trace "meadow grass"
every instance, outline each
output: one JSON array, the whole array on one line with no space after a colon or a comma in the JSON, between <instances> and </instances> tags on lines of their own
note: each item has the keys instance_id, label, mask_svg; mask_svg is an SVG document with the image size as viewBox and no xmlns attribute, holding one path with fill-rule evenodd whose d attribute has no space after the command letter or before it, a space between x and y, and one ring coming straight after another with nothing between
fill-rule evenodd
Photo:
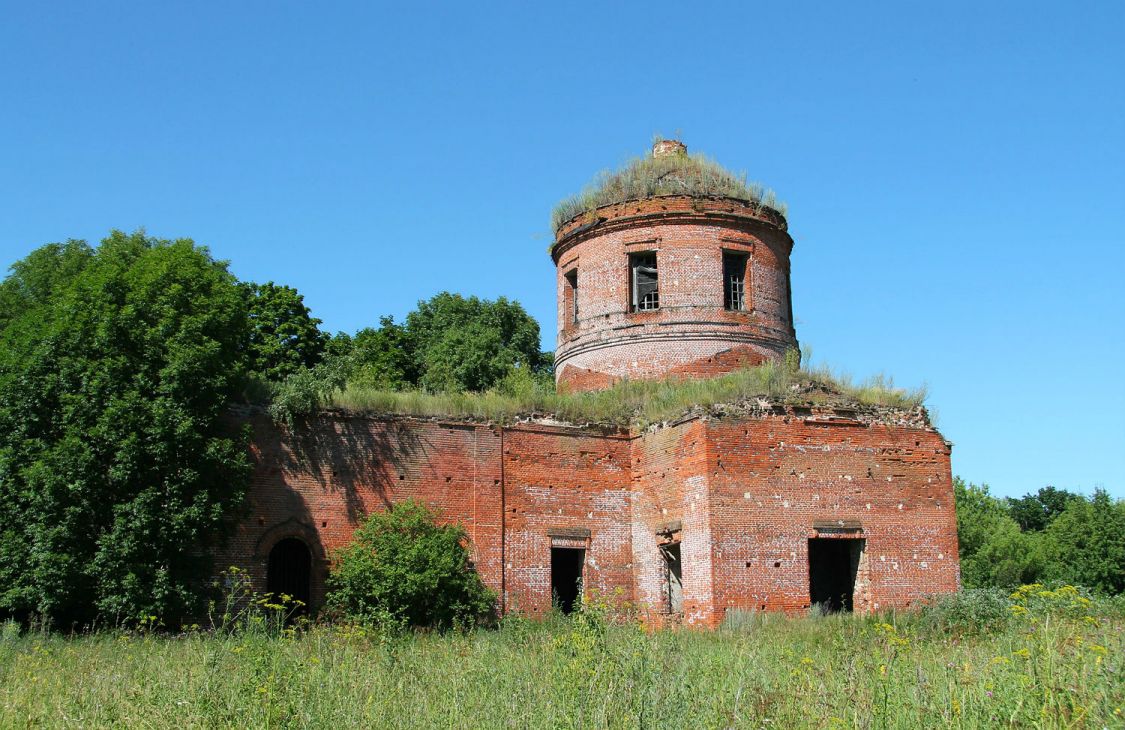
<instances>
[{"instance_id":1,"label":"meadow grass","mask_svg":"<svg viewBox=\"0 0 1125 730\"><path fill-rule=\"evenodd\" d=\"M356 627L314 627L301 631L191 632L175 636L107 632L75 637L36 633L19 635L10 625L0 639L0 727L294 727L607 728L682 727L726 728L1123 727L1123 620L1119 604L1112 612L1074 594L1033 587L1030 596L1012 602L1007 619L986 629L960 619L956 609L937 621L932 614L790 618L763 614L744 615L716 631L678 630L649 631L633 621L614 621L596 610L539 622L514 616L497 627L463 634L384 634Z\"/></svg>"},{"instance_id":2,"label":"meadow grass","mask_svg":"<svg viewBox=\"0 0 1125 730\"><path fill-rule=\"evenodd\" d=\"M892 378L879 375L859 383L826 367L805 369L769 362L762 365L706 379L625 380L603 391L563 394L529 382L528 387L508 391L494 390L482 393L429 393L418 391L390 391L351 386L334 393L326 405L348 411L434 417L461 417L504 422L523 417L549 417L575 424L647 425L674 420L694 410L726 406L766 407L772 404L821 404L913 410L924 404L926 388L906 389L896 387Z\"/></svg>"}]
</instances>

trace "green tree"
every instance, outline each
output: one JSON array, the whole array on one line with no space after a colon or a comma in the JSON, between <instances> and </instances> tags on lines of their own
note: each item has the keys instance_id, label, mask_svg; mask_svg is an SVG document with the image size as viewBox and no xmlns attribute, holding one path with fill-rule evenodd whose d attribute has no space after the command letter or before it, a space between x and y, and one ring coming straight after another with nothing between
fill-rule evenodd
<instances>
[{"instance_id":1,"label":"green tree","mask_svg":"<svg viewBox=\"0 0 1125 730\"><path fill-rule=\"evenodd\" d=\"M114 232L94 251L79 242L43 247L15 265L4 283L6 316L0 334L0 613L22 617L39 613L60 625L85 624L95 619L128 620L153 614L172 621L196 607L202 580L211 573L206 549L221 537L229 515L242 500L249 473L245 434L232 434L225 419L226 405L238 381L247 329L245 300L228 268L188 240L166 241Z\"/></svg>"},{"instance_id":2,"label":"green tree","mask_svg":"<svg viewBox=\"0 0 1125 730\"><path fill-rule=\"evenodd\" d=\"M446 628L470 626L491 615L496 597L484 585L469 563L468 539L461 525L438 525L434 513L420 502L411 500L394 505L386 511L372 514L357 530L352 543L337 552L329 582L328 609L351 620L405 626Z\"/></svg>"},{"instance_id":3,"label":"green tree","mask_svg":"<svg viewBox=\"0 0 1125 730\"><path fill-rule=\"evenodd\" d=\"M518 303L502 297L492 301L442 292L428 300L420 302L417 309L407 315L405 329L415 347L415 358L421 387L436 391L483 391L497 384L512 368L521 366L536 370L540 369L539 326Z\"/></svg>"},{"instance_id":4,"label":"green tree","mask_svg":"<svg viewBox=\"0 0 1125 730\"><path fill-rule=\"evenodd\" d=\"M349 382L360 386L391 390L402 390L417 384L418 378L414 340L404 326L395 323L392 317L381 317L379 328L365 328L357 332L352 342Z\"/></svg>"},{"instance_id":5,"label":"green tree","mask_svg":"<svg viewBox=\"0 0 1125 730\"><path fill-rule=\"evenodd\" d=\"M1068 500L1065 509L1050 523L1045 532L1045 549L1047 556L1047 577L1107 593L1115 594L1125 592L1125 501L1111 499L1104 490L1097 490L1090 499L1078 496Z\"/></svg>"},{"instance_id":6,"label":"green tree","mask_svg":"<svg viewBox=\"0 0 1125 730\"><path fill-rule=\"evenodd\" d=\"M1036 494L1028 494L1021 498L1008 500L1009 513L1023 531L1042 531L1060 514L1065 510L1070 501L1080 496L1065 490L1061 490L1051 486L1047 486L1038 490Z\"/></svg>"},{"instance_id":7,"label":"green tree","mask_svg":"<svg viewBox=\"0 0 1125 730\"><path fill-rule=\"evenodd\" d=\"M966 483L958 476L954 483L962 583L967 588L1002 587L1007 588L1033 581L1038 577L1042 569L1040 546L1035 537L1021 532L1018 525L1009 515L1004 501L990 495L988 485L978 486Z\"/></svg>"},{"instance_id":8,"label":"green tree","mask_svg":"<svg viewBox=\"0 0 1125 730\"><path fill-rule=\"evenodd\" d=\"M322 321L313 317L296 289L269 282L265 284L242 283L249 323L247 351L247 365L251 374L272 382L278 382L301 369L315 366L322 358L329 336L317 328Z\"/></svg>"},{"instance_id":9,"label":"green tree","mask_svg":"<svg viewBox=\"0 0 1125 730\"><path fill-rule=\"evenodd\" d=\"M11 266L9 275L0 285L0 329L4 328L14 318L29 308L49 302L57 290L68 283L90 263L94 251L83 241L71 240L65 243L53 243L41 247Z\"/></svg>"}]
</instances>

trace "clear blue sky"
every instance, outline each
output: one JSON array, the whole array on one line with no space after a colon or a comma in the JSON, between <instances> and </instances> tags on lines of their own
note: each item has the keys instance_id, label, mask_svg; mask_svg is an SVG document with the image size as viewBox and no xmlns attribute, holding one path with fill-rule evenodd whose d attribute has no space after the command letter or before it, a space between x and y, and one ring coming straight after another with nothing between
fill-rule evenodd
<instances>
[{"instance_id":1,"label":"clear blue sky","mask_svg":"<svg viewBox=\"0 0 1125 730\"><path fill-rule=\"evenodd\" d=\"M559 199L580 189L597 171L644 152L653 134L681 132L688 145L773 188L790 206L797 334L819 360L862 377L883 370L902 384L928 383L941 431L954 442L954 472L1009 496L1051 485L1125 495L1125 5L1118 3L691 3L491 4L208 2L0 3L0 260L9 264L43 243L72 238L99 239L114 227L204 242L242 278L295 285L327 329L353 331L389 313L399 317L438 290L516 298L543 324L545 349L554 349L555 315L548 212Z\"/></svg>"}]
</instances>

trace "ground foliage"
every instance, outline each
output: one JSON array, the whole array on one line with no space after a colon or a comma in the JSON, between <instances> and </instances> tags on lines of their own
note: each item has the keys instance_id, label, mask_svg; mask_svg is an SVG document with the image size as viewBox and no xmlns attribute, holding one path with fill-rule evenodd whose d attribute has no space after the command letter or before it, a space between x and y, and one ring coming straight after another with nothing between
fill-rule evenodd
<instances>
[{"instance_id":1,"label":"ground foliage","mask_svg":"<svg viewBox=\"0 0 1125 730\"><path fill-rule=\"evenodd\" d=\"M1048 486L1018 499L1003 499L991 495L987 485L977 486L956 477L954 484L957 514L962 583L969 588L992 587L1008 588L1040 580L1067 581L1107 594L1125 593L1125 500L1114 500L1103 490L1097 490L1089 497Z\"/></svg>"},{"instance_id":2,"label":"ground foliage","mask_svg":"<svg viewBox=\"0 0 1125 730\"><path fill-rule=\"evenodd\" d=\"M337 552L329 579L328 613L354 622L383 627L405 626L443 629L474 626L489 618L496 598L471 567L467 535L459 524L438 525L433 512L420 502L408 500L394 505L385 511L373 513L357 528L352 542Z\"/></svg>"},{"instance_id":3,"label":"ground foliage","mask_svg":"<svg viewBox=\"0 0 1125 730\"><path fill-rule=\"evenodd\" d=\"M245 300L227 266L187 239L168 241L114 232L95 249L80 241L45 246L14 265L0 292L0 615L39 616L65 628L95 621L129 621L147 615L179 616L198 602L201 580L211 572L205 549L221 536L224 520L241 500L249 472L244 436L230 431L225 422L226 407L241 378L247 326Z\"/></svg>"},{"instance_id":4,"label":"ground foliage","mask_svg":"<svg viewBox=\"0 0 1125 730\"><path fill-rule=\"evenodd\" d=\"M676 727L733 728L861 728L980 727L1093 728L1120 727L1125 709L1125 627L1120 600L1092 598L1071 587L1031 585L1009 594L990 592L986 608L975 607L977 593L951 607L943 600L920 613L792 618L774 614L734 614L719 631L669 630L653 632L606 608L612 601L593 602L571 617L553 616L543 623L510 616L497 629L444 634L388 632L347 625L288 628L270 617L241 619L237 630L170 635L110 632L75 637L19 631L15 624L0 629L0 726L282 727L619 728ZM980 615L994 618L985 630L977 626Z\"/></svg>"}]
</instances>

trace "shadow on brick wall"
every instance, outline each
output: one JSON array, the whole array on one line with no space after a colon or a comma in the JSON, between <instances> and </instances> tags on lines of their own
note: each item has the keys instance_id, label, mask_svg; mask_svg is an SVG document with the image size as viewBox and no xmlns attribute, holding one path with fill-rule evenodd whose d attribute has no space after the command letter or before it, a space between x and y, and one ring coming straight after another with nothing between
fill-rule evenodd
<instances>
[{"instance_id":1,"label":"shadow on brick wall","mask_svg":"<svg viewBox=\"0 0 1125 730\"><path fill-rule=\"evenodd\" d=\"M416 431L400 421L344 416L318 416L298 420L289 428L272 424L257 428L255 439L260 450L277 456L276 465L286 473L311 477L327 492L340 494L349 521L356 525L366 514L364 496L373 497L385 508L392 504L393 483L405 465L425 449ZM292 491L294 512L308 512L302 496Z\"/></svg>"}]
</instances>

